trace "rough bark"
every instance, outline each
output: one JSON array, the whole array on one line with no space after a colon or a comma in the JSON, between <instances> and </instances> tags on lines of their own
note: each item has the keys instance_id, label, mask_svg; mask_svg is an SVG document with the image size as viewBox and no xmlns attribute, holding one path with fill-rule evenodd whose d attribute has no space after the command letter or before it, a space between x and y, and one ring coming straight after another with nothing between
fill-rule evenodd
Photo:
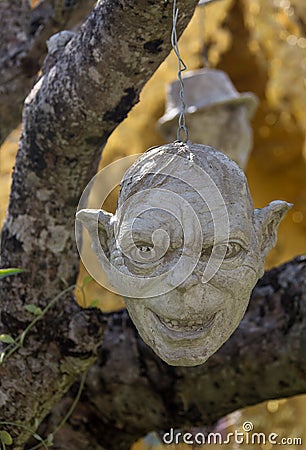
<instances>
[{"instance_id":1,"label":"rough bark","mask_svg":"<svg viewBox=\"0 0 306 450\"><path fill-rule=\"evenodd\" d=\"M238 329L224 346L203 365L193 368L171 367L164 363L143 343L125 312L113 315L104 336L104 343L97 363L89 371L85 393L70 421L56 438L56 445L66 450L74 450L73 443L79 442L78 450L92 449L125 450L138 438L153 430L169 431L170 427L185 429L197 426L210 426L224 415L240 408L274 398L288 397L306 392L306 277L306 256L300 257L265 274L254 290L248 310ZM52 420L67 407L67 397L48 420L49 431L53 430Z\"/></svg>"},{"instance_id":2,"label":"rough bark","mask_svg":"<svg viewBox=\"0 0 306 450\"><path fill-rule=\"evenodd\" d=\"M79 32L58 55L58 61L45 72L26 99L23 114L22 134L15 166L9 208L2 232L1 250L2 254L2 267L23 267L26 273L2 282L0 295L1 309L0 330L15 337L28 325L32 318L23 308L31 302L43 309L67 284L72 285L76 279L79 261L74 239L74 216L79 197L87 183L97 170L102 147L112 131L126 116L131 107L138 101L140 90L170 50L169 36L172 20L172 3L165 1L154 2L128 0L120 1L107 0L99 2ZM35 419L41 420L52 406L71 384L78 373L86 369L92 363L103 332L103 321L100 314L89 311L80 312L69 295L52 307L27 338L22 349L17 352L0 367L1 419L32 427ZM192 16L197 0L182 0L178 32L182 31ZM23 428L7 426L13 436L15 450L22 448L29 435Z\"/></svg>"},{"instance_id":3,"label":"rough bark","mask_svg":"<svg viewBox=\"0 0 306 450\"><path fill-rule=\"evenodd\" d=\"M23 309L25 304L32 303L44 308L66 285L75 283L78 268L78 259L74 241L74 213L81 192L97 168L101 148L111 132L138 99L140 90L169 50L169 31L171 24L172 4L168 2L126 1L101 1L77 35L58 56L58 64L46 66L45 73L28 98L24 110L22 136L15 169L9 212L2 232L2 265L25 267L25 273L1 283L1 308L0 331L15 336L26 327L33 317ZM98 362L90 371L83 399L69 423L58 435L58 446L65 449L125 449L138 437L153 429L163 429L209 424L230 411L267 399L293 395L306 391L305 372L305 258L300 258L267 274L255 289L248 313L240 327L227 344L203 366L187 369L170 367L161 362L140 340L125 313L113 315ZM105 325L103 316L94 310L81 311L68 294L55 305L28 335L22 348L0 368L0 392L1 420L13 420L32 427L35 419L41 420L81 372L93 363ZM197 1L181 0L180 32L190 18ZM14 450L21 449L30 434L16 427L7 427L15 439ZM70 399L66 398L57 408L61 418ZM32 13L26 10L22 14L26 17Z\"/></svg>"},{"instance_id":4,"label":"rough bark","mask_svg":"<svg viewBox=\"0 0 306 450\"><path fill-rule=\"evenodd\" d=\"M17 127L21 121L21 116L24 99L33 85L38 71L47 52L46 40L53 34L65 29L70 29L76 25L88 15L94 4L94 0L74 0L72 8L65 7L65 2L57 0L42 0L35 9L30 9L30 2L17 0L0 0L0 13L2 20L0 32L0 93L1 97L0 110L0 146L11 131Z\"/></svg>"}]
</instances>

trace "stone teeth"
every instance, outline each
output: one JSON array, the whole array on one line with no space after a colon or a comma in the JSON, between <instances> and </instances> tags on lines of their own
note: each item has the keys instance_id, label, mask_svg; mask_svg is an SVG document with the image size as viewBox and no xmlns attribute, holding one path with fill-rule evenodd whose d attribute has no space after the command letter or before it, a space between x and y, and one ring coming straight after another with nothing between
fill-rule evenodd
<instances>
[{"instance_id":1,"label":"stone teeth","mask_svg":"<svg viewBox=\"0 0 306 450\"><path fill-rule=\"evenodd\" d=\"M175 331L198 331L202 329L201 325L203 325L203 321L199 319L196 321L180 321L172 319L166 318L162 318L161 320L164 325L171 329Z\"/></svg>"}]
</instances>

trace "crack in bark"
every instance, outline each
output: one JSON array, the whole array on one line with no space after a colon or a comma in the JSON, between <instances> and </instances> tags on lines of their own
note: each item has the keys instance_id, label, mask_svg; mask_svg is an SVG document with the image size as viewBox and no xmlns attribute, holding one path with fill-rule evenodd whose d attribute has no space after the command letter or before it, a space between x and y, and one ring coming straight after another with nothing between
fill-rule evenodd
<instances>
[{"instance_id":1,"label":"crack in bark","mask_svg":"<svg viewBox=\"0 0 306 450\"><path fill-rule=\"evenodd\" d=\"M110 111L106 111L103 117L104 120L107 121L119 124L124 118L126 118L128 113L130 109L130 105L135 103L139 100L139 95L133 87L124 90L125 94L121 98L117 105Z\"/></svg>"}]
</instances>

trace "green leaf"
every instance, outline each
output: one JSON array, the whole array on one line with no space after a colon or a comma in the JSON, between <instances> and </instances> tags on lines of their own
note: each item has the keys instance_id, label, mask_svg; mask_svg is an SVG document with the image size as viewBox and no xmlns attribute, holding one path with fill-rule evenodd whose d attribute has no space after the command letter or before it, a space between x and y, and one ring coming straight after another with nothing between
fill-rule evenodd
<instances>
[{"instance_id":1,"label":"green leaf","mask_svg":"<svg viewBox=\"0 0 306 450\"><path fill-rule=\"evenodd\" d=\"M36 418L35 417L34 424L34 428L36 431L39 426L40 424L40 421Z\"/></svg>"},{"instance_id":2,"label":"green leaf","mask_svg":"<svg viewBox=\"0 0 306 450\"><path fill-rule=\"evenodd\" d=\"M11 445L13 444L13 440L11 436L7 431L3 430L1 430L0 433L0 440L2 444L7 445Z\"/></svg>"},{"instance_id":3,"label":"green leaf","mask_svg":"<svg viewBox=\"0 0 306 450\"><path fill-rule=\"evenodd\" d=\"M47 445L53 445L53 441L54 437L52 433L50 433L47 437L46 441Z\"/></svg>"},{"instance_id":4,"label":"green leaf","mask_svg":"<svg viewBox=\"0 0 306 450\"><path fill-rule=\"evenodd\" d=\"M7 344L14 344L15 342L15 341L13 337L7 334L1 334L0 337L0 342Z\"/></svg>"},{"instance_id":5,"label":"green leaf","mask_svg":"<svg viewBox=\"0 0 306 450\"><path fill-rule=\"evenodd\" d=\"M37 440L41 442L42 441L44 440L36 433L33 433L32 436Z\"/></svg>"},{"instance_id":6,"label":"green leaf","mask_svg":"<svg viewBox=\"0 0 306 450\"><path fill-rule=\"evenodd\" d=\"M97 308L98 307L100 302L99 299L93 299L90 304L89 307L93 308Z\"/></svg>"},{"instance_id":7,"label":"green leaf","mask_svg":"<svg viewBox=\"0 0 306 450\"><path fill-rule=\"evenodd\" d=\"M25 305L25 310L30 313L36 315L34 316L39 316L43 313L42 312L41 308L36 306L37 305L31 304Z\"/></svg>"},{"instance_id":8,"label":"green leaf","mask_svg":"<svg viewBox=\"0 0 306 450\"><path fill-rule=\"evenodd\" d=\"M88 275L84 278L84 279L82 283L82 287L84 287L93 280L92 276Z\"/></svg>"},{"instance_id":9,"label":"green leaf","mask_svg":"<svg viewBox=\"0 0 306 450\"><path fill-rule=\"evenodd\" d=\"M12 268L8 268L10 269L0 269L0 279L8 276L13 275L24 272L24 269Z\"/></svg>"}]
</instances>

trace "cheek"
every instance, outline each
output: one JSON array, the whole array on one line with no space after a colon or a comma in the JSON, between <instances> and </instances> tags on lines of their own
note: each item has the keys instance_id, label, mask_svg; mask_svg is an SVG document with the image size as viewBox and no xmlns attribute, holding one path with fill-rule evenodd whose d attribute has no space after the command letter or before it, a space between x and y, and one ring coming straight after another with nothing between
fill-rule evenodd
<instances>
[{"instance_id":1,"label":"cheek","mask_svg":"<svg viewBox=\"0 0 306 450\"><path fill-rule=\"evenodd\" d=\"M241 266L233 270L225 270L219 269L219 270L212 280L212 284L228 293L233 297L239 299L251 294L251 292L256 283L258 279L257 273L251 267L245 266Z\"/></svg>"},{"instance_id":2,"label":"cheek","mask_svg":"<svg viewBox=\"0 0 306 450\"><path fill-rule=\"evenodd\" d=\"M239 271L239 276L235 270L235 272L231 271L219 271L218 275L214 279L215 283L217 277L217 282L220 287L223 286L224 292L224 307L218 319L218 321L215 325L215 332L217 332L221 340L225 340L228 339L238 326L244 315L249 302L252 290L256 283L258 278L256 274L252 269L243 267Z\"/></svg>"},{"instance_id":3,"label":"cheek","mask_svg":"<svg viewBox=\"0 0 306 450\"><path fill-rule=\"evenodd\" d=\"M124 300L128 311L130 316L134 323L137 327L138 329L138 325L143 323L146 322L146 307L145 309L143 300L132 299L130 298L125 298Z\"/></svg>"},{"instance_id":4,"label":"cheek","mask_svg":"<svg viewBox=\"0 0 306 450\"><path fill-rule=\"evenodd\" d=\"M235 329L238 325L242 318L248 305L253 287L254 287L258 279L257 275L253 269L246 267L242 267L238 269L240 270L230 271L219 270L219 271L212 281L219 289L223 289L224 295L224 308L222 312L222 316L220 318L220 326L228 327Z\"/></svg>"},{"instance_id":5,"label":"cheek","mask_svg":"<svg viewBox=\"0 0 306 450\"><path fill-rule=\"evenodd\" d=\"M128 298L130 299L125 298L125 303L130 317L144 341L150 345L154 339L154 325L152 322L152 318L149 310L150 310L149 306L146 301L147 300L141 299L134 299Z\"/></svg>"}]
</instances>

